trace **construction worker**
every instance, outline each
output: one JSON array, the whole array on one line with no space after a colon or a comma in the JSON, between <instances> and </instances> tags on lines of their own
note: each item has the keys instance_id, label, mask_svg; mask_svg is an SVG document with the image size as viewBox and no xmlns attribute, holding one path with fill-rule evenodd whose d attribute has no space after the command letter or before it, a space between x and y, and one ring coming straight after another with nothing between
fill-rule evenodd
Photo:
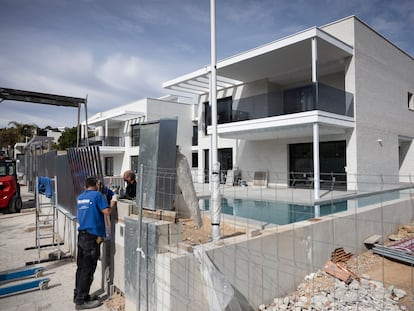
<instances>
[{"instance_id":1,"label":"construction worker","mask_svg":"<svg viewBox=\"0 0 414 311\"><path fill-rule=\"evenodd\" d=\"M88 177L85 182L85 191L78 196L77 201L77 208L78 212L77 216L79 224L78 231L78 244L77 263L76 280L74 294L75 309L79 310L96 308L102 304L96 296L92 297L89 294L90 289L100 253L100 245L106 236L104 215L110 215L112 211L112 207L113 201L109 205L104 195L99 191L99 182L97 178L93 177Z\"/></svg>"},{"instance_id":2,"label":"construction worker","mask_svg":"<svg viewBox=\"0 0 414 311\"><path fill-rule=\"evenodd\" d=\"M126 190L124 196L120 198L123 198L131 200L135 199L136 195L136 190L137 184L136 177L135 173L131 170L128 170L124 172L123 176L124 180L127 184Z\"/></svg>"}]
</instances>

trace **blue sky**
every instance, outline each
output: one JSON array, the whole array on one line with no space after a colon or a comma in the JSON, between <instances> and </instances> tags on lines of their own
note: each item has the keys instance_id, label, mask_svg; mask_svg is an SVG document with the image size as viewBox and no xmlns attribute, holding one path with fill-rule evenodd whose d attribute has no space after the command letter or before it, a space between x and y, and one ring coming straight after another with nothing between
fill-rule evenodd
<instances>
[{"instance_id":1,"label":"blue sky","mask_svg":"<svg viewBox=\"0 0 414 311\"><path fill-rule=\"evenodd\" d=\"M205 66L210 62L210 0L0 0L0 87L12 88L77 97L88 97L88 116L93 114L146 97L158 97L168 93L160 87L162 83ZM414 0L288 0L216 0L217 56L219 60L314 26L320 26L351 15L357 16L410 55L414 55ZM3 101L0 105L0 127L6 127L10 121L36 124L41 127L48 126L75 126L77 121L77 109L8 101Z\"/></svg>"}]
</instances>

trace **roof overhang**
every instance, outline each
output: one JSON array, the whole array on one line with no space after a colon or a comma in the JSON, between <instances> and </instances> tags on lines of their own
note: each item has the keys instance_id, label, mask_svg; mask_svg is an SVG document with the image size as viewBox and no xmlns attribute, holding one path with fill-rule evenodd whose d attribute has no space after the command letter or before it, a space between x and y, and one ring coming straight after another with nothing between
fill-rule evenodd
<instances>
[{"instance_id":1,"label":"roof overhang","mask_svg":"<svg viewBox=\"0 0 414 311\"><path fill-rule=\"evenodd\" d=\"M122 111L105 112L103 113L101 112L95 115L88 119L88 125L93 125L98 126L106 122L107 121L111 123L116 123L123 122L140 118L145 117L145 114L141 112L130 111L124 110L120 110ZM84 121L83 124L85 123Z\"/></svg>"},{"instance_id":2,"label":"roof overhang","mask_svg":"<svg viewBox=\"0 0 414 311\"><path fill-rule=\"evenodd\" d=\"M318 123L320 127L319 132L321 136L330 135L338 135L343 134L348 130L353 129L355 122L353 118L322 111L316 110L311 111L251 120L222 124L218 125L217 130L218 135L222 138L240 139L247 140L260 140L298 138L301 137L311 137L313 133L313 124ZM207 134L211 134L212 129L210 125L207 130Z\"/></svg>"},{"instance_id":3,"label":"roof overhang","mask_svg":"<svg viewBox=\"0 0 414 311\"><path fill-rule=\"evenodd\" d=\"M311 42L314 37L317 41L318 57L318 73L323 74L338 71L338 68L345 67L345 60L353 55L353 47L318 28L315 27L281 39L217 62L217 91L223 89L258 80L265 79L282 85L294 81L305 80L311 78L311 69L312 52ZM167 89L201 95L209 92L210 64L203 68L193 72L163 83L163 87Z\"/></svg>"}]
</instances>

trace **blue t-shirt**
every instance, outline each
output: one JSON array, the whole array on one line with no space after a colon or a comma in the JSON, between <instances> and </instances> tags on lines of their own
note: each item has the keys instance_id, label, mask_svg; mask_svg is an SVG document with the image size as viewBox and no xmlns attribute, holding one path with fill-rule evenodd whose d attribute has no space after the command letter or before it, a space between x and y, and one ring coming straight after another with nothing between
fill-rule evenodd
<instances>
[{"instance_id":1,"label":"blue t-shirt","mask_svg":"<svg viewBox=\"0 0 414 311\"><path fill-rule=\"evenodd\" d=\"M91 234L102 237L106 236L105 226L104 215L101 211L108 207L106 200L102 193L94 190L86 190L78 196L77 203L77 207L78 213L77 215L79 224L78 231L85 230Z\"/></svg>"}]
</instances>

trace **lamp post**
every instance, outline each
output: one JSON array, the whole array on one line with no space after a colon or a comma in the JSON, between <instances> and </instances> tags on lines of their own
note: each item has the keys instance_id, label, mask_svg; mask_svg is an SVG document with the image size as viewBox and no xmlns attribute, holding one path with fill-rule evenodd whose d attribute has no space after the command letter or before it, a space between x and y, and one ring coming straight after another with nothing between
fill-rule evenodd
<instances>
[{"instance_id":1,"label":"lamp post","mask_svg":"<svg viewBox=\"0 0 414 311\"><path fill-rule=\"evenodd\" d=\"M219 191L220 179L220 164L218 163L217 148L217 88L216 84L217 80L216 73L216 42L215 7L215 0L210 0L210 15L211 37L211 54L210 77L210 91L209 89L212 115L211 157L212 163L212 167L210 180L211 184L210 210L211 216L211 232L213 241L216 241L220 239L220 229L221 207L221 200Z\"/></svg>"}]
</instances>

